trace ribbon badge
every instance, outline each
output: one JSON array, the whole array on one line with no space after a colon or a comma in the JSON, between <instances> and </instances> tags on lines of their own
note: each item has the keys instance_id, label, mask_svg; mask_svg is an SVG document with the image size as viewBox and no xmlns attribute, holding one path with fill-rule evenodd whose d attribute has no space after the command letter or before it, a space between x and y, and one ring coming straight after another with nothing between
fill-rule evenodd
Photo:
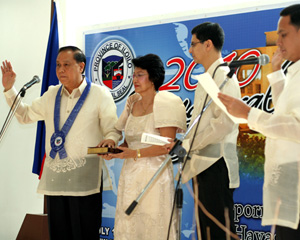
<instances>
[{"instance_id":1,"label":"ribbon badge","mask_svg":"<svg viewBox=\"0 0 300 240\"><path fill-rule=\"evenodd\" d=\"M53 134L50 141L52 150L51 148L50 156L53 160L58 152L59 154L60 159L67 158L67 154L66 151L64 147L65 137L64 133L61 131L53 133Z\"/></svg>"}]
</instances>

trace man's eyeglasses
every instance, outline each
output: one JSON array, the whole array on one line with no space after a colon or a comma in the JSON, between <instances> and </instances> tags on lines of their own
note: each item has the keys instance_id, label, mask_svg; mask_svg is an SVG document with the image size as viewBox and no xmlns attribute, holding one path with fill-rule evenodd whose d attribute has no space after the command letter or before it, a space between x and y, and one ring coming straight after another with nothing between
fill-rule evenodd
<instances>
[{"instance_id":1,"label":"man's eyeglasses","mask_svg":"<svg viewBox=\"0 0 300 240\"><path fill-rule=\"evenodd\" d=\"M191 47L195 47L198 43L202 43L200 41L198 42L192 42L190 45Z\"/></svg>"}]
</instances>

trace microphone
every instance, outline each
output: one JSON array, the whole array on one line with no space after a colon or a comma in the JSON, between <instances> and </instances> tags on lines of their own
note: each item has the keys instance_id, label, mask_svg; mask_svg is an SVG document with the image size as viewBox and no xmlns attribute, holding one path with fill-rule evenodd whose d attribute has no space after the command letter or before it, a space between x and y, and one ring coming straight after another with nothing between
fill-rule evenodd
<instances>
[{"instance_id":1,"label":"microphone","mask_svg":"<svg viewBox=\"0 0 300 240\"><path fill-rule=\"evenodd\" d=\"M23 86L22 90L26 90L32 86L33 85L40 82L40 78L36 75L35 75L32 80L27 83Z\"/></svg>"},{"instance_id":2,"label":"microphone","mask_svg":"<svg viewBox=\"0 0 300 240\"><path fill-rule=\"evenodd\" d=\"M228 61L220 65L223 66L229 66L229 68L236 68L241 66L242 65L249 65L256 64L265 65L269 63L269 56L265 54L260 55L262 56L247 59L243 60L232 61L228 63Z\"/></svg>"}]
</instances>

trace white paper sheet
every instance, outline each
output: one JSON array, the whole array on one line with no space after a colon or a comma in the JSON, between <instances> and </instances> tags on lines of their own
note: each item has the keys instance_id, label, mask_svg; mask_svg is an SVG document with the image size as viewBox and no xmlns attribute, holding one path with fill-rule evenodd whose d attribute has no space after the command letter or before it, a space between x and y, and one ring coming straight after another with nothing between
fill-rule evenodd
<instances>
[{"instance_id":1,"label":"white paper sheet","mask_svg":"<svg viewBox=\"0 0 300 240\"><path fill-rule=\"evenodd\" d=\"M227 109L226 108L223 103L219 100L218 95L218 94L220 91L220 90L209 74L206 71L206 73L199 75L194 75L193 78L194 78L199 81L199 82L212 99L228 116L234 122L238 124L242 124L240 123L246 124L247 122L247 120L243 118L239 118L235 117L228 113Z\"/></svg>"}]
</instances>

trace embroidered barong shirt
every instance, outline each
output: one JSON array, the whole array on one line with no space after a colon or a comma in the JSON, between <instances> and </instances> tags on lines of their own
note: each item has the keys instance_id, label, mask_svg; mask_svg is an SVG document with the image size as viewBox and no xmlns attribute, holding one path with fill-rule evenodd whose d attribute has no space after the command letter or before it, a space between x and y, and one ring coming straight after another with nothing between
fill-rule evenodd
<instances>
[{"instance_id":1,"label":"embroidered barong shirt","mask_svg":"<svg viewBox=\"0 0 300 240\"><path fill-rule=\"evenodd\" d=\"M248 116L248 124L251 129L258 131L266 136L265 153L264 179L263 192L263 203L264 211L262 221L262 225L278 225L297 229L300 215L299 209L300 201L299 197L300 177L300 98L299 91L300 89L300 60L289 67L286 77L282 70L277 71L272 73L267 76L272 89L272 98L275 111L272 115L260 110L252 107Z\"/></svg>"},{"instance_id":2,"label":"embroidered barong shirt","mask_svg":"<svg viewBox=\"0 0 300 240\"><path fill-rule=\"evenodd\" d=\"M58 153L53 160L49 155L51 148L50 141L51 137L54 132L54 112L55 98L60 86L61 85L52 86L40 97L34 100L31 106L21 103L16 112L16 117L20 123L30 123L41 120L45 120L46 130L45 148L46 154L46 158L41 179L39 183L37 192L46 195L79 196L84 196L100 192L102 169L106 170L104 162L98 155L92 154L87 155L87 148L96 146L102 139L112 139L117 144L121 136L120 132L113 127L117 121L116 108L115 104L109 90L101 86L92 83L91 89L70 130L65 139L65 147L68 157L60 160ZM61 100L59 129L61 129L82 93L87 85L85 79L79 87L73 90L71 94L63 87L61 91ZM15 87L4 93L8 103L10 106L17 93ZM111 183L109 177L104 182L104 190L110 189Z\"/></svg>"},{"instance_id":3,"label":"embroidered barong shirt","mask_svg":"<svg viewBox=\"0 0 300 240\"><path fill-rule=\"evenodd\" d=\"M211 104L202 115L200 122L191 151L191 159L187 161L187 162L182 175L182 182L184 183L208 168L223 156L228 170L229 184L229 188L238 188L240 183L239 174L239 166L236 148L238 129L238 124L235 124L213 101ZM190 125L199 114L203 106L207 92L203 88L199 82L195 91L194 102L194 108ZM241 96L238 82L235 75L225 84L225 85L220 91L224 93L238 98ZM222 84L227 77L229 71L229 67L219 67L216 71L215 75L213 79L218 87ZM188 150L190 147L196 126L195 126L187 136L186 140L183 142L183 146ZM207 71L212 77L217 66L224 62L222 58L218 58L208 69ZM207 104L211 97L209 97L205 104Z\"/></svg>"}]
</instances>

